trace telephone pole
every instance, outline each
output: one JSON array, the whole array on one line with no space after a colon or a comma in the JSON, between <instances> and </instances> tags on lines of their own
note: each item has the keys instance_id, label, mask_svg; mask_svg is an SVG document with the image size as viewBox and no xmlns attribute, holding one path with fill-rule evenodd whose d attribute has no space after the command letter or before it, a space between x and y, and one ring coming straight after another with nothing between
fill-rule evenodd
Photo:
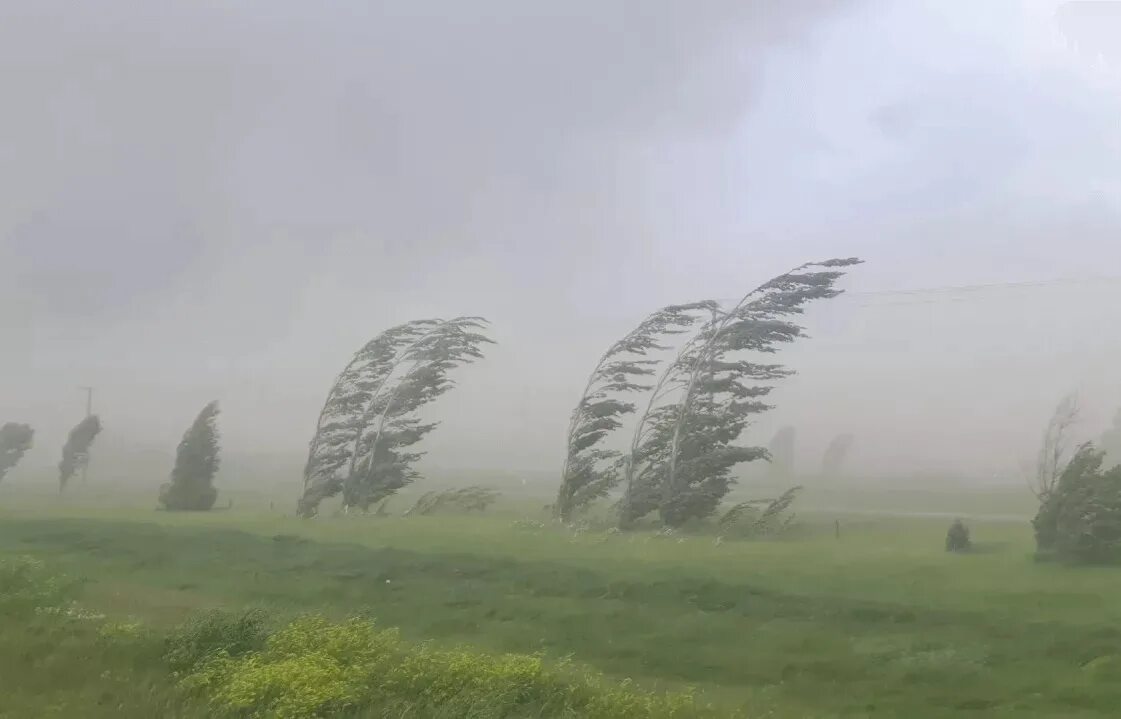
<instances>
[{"instance_id":1,"label":"telephone pole","mask_svg":"<svg viewBox=\"0 0 1121 719\"><path fill-rule=\"evenodd\" d=\"M86 410L86 418L90 417L93 413L93 397L94 387L84 386L78 389L83 390L87 393ZM84 485L86 481L89 460L88 457L82 466L82 475L81 477Z\"/></svg>"}]
</instances>

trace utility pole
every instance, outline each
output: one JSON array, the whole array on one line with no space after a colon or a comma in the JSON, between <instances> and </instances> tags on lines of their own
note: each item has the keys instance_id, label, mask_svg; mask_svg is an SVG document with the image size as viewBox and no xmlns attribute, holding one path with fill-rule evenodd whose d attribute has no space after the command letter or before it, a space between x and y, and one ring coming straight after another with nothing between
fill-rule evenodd
<instances>
[{"instance_id":1,"label":"utility pole","mask_svg":"<svg viewBox=\"0 0 1121 719\"><path fill-rule=\"evenodd\" d=\"M94 387L84 386L78 389L83 390L87 393L86 410L86 418L90 417L93 413L93 397ZM82 470L82 481L84 485L87 479L88 461L88 456L85 463L83 463Z\"/></svg>"}]
</instances>

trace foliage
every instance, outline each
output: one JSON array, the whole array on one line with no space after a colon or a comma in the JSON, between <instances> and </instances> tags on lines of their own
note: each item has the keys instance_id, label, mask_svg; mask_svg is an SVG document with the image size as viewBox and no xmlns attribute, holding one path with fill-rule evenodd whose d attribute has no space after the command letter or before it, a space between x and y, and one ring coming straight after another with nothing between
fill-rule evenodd
<instances>
[{"instance_id":1,"label":"foliage","mask_svg":"<svg viewBox=\"0 0 1121 719\"><path fill-rule=\"evenodd\" d=\"M0 557L0 616L27 615L46 608L59 606L73 594L76 583L48 569L41 561L30 557L17 556L15 557Z\"/></svg>"},{"instance_id":2,"label":"foliage","mask_svg":"<svg viewBox=\"0 0 1121 719\"><path fill-rule=\"evenodd\" d=\"M191 511L205 511L212 509L217 497L217 492L213 485L213 479L219 467L219 435L216 423L219 412L218 401L212 401L203 408L183 437L178 446L176 460L171 476L171 481L161 487L159 501L166 510Z\"/></svg>"},{"instance_id":3,"label":"foliage","mask_svg":"<svg viewBox=\"0 0 1121 719\"><path fill-rule=\"evenodd\" d=\"M1072 394L1063 398L1056 407L1049 421L1037 455L1033 476L1029 482L1032 490L1038 499L1043 503L1053 493L1070 458L1071 431L1079 416L1080 411L1077 396Z\"/></svg>"},{"instance_id":4,"label":"foliage","mask_svg":"<svg viewBox=\"0 0 1121 719\"><path fill-rule=\"evenodd\" d=\"M840 474L855 442L853 434L843 433L833 438L822 455L822 475L828 477L835 477Z\"/></svg>"},{"instance_id":5,"label":"foliage","mask_svg":"<svg viewBox=\"0 0 1121 719\"><path fill-rule=\"evenodd\" d=\"M718 526L720 536L725 537L756 538L777 533L785 529L793 522L795 515L787 512L802 489L799 485L787 490L776 499L754 499L738 503L726 511L719 519Z\"/></svg>"},{"instance_id":6,"label":"foliage","mask_svg":"<svg viewBox=\"0 0 1121 719\"><path fill-rule=\"evenodd\" d=\"M4 478L9 470L15 467L25 454L33 445L34 430L28 425L9 422L0 427L0 481Z\"/></svg>"},{"instance_id":7,"label":"foliage","mask_svg":"<svg viewBox=\"0 0 1121 719\"><path fill-rule=\"evenodd\" d=\"M89 415L76 425L70 432L62 451L62 458L59 464L59 474L60 492L65 489L69 481L77 471L87 466L89 459L90 450L95 439L102 429L101 421L97 415Z\"/></svg>"},{"instance_id":8,"label":"foliage","mask_svg":"<svg viewBox=\"0 0 1121 719\"><path fill-rule=\"evenodd\" d=\"M450 509L463 512L482 512L500 496L500 492L493 489L476 486L462 488L428 492L422 495L410 509L406 511L404 516L419 515L430 515L441 509Z\"/></svg>"},{"instance_id":9,"label":"foliage","mask_svg":"<svg viewBox=\"0 0 1121 719\"><path fill-rule=\"evenodd\" d=\"M945 541L945 550L948 552L967 552L972 548L972 544L970 536L970 532L968 528L961 519L955 519L948 529Z\"/></svg>"},{"instance_id":10,"label":"foliage","mask_svg":"<svg viewBox=\"0 0 1121 719\"><path fill-rule=\"evenodd\" d=\"M792 374L781 365L756 363L744 356L775 353L779 346L805 336L802 328L789 319L802 313L807 302L839 295L834 285L843 275L843 269L861 262L854 258L804 264L751 290L732 309L717 311L681 349L656 382L647 411L638 419L625 465L625 495L621 504L620 521L625 526L657 509L664 525L675 526L711 515L735 482L731 472L737 464L768 458L767 449L735 445L753 416L770 408L763 400L772 388L768 383Z\"/></svg>"},{"instance_id":11,"label":"foliage","mask_svg":"<svg viewBox=\"0 0 1121 719\"><path fill-rule=\"evenodd\" d=\"M667 306L650 315L629 333L610 347L600 358L588 379L580 399L572 413L567 433L566 454L558 497L553 507L554 515L565 523L592 502L607 495L620 481L618 453L598 447L609 433L622 426L621 417L635 411L635 404L621 400L619 396L652 390L651 385L641 382L654 374L659 361L650 357L651 352L668 350L667 338L688 331L700 318L700 312L715 312L716 302L702 302Z\"/></svg>"},{"instance_id":12,"label":"foliage","mask_svg":"<svg viewBox=\"0 0 1121 719\"><path fill-rule=\"evenodd\" d=\"M264 648L238 657L220 652L202 661L182 682L185 689L208 700L218 715L299 719L378 710L384 715L488 717L563 716L621 719L648 717L695 717L702 711L690 694L656 695L637 691L628 685L610 686L598 676L567 666L547 667L540 657L520 655L489 656L466 650L440 650L427 645L409 645L401 640L396 630L381 630L367 620L357 619L336 623L316 615L298 619L269 637Z\"/></svg>"},{"instance_id":13,"label":"foliage","mask_svg":"<svg viewBox=\"0 0 1121 719\"><path fill-rule=\"evenodd\" d=\"M1121 561L1121 465L1103 471L1104 454L1088 442L1076 451L1052 489L1045 497L1033 522L1038 552L1043 556L1051 554L1062 560L1078 563L1101 563Z\"/></svg>"},{"instance_id":14,"label":"foliage","mask_svg":"<svg viewBox=\"0 0 1121 719\"><path fill-rule=\"evenodd\" d=\"M304 492L298 511L303 516L314 516L322 499L342 493L345 505L366 509L419 477L411 465L423 455L408 450L438 426L434 423L422 423L415 415L420 408L455 386L447 372L482 357L481 345L493 342L478 331L487 324L479 317L460 317L449 320L416 320L394 327L372 339L356 353L332 386L317 423L305 469Z\"/></svg>"},{"instance_id":15,"label":"foliage","mask_svg":"<svg viewBox=\"0 0 1121 719\"><path fill-rule=\"evenodd\" d=\"M196 614L174 629L165 640L164 659L175 672L188 671L204 661L221 655L225 657L235 657L263 648L267 635L267 615L263 610L253 609L237 613L215 609Z\"/></svg>"}]
</instances>

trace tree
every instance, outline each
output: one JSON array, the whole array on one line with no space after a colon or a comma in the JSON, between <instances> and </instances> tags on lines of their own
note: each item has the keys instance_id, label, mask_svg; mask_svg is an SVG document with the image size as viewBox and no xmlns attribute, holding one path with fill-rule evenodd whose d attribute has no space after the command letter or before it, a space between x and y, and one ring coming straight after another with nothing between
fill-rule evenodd
<instances>
[{"instance_id":1,"label":"tree","mask_svg":"<svg viewBox=\"0 0 1121 719\"><path fill-rule=\"evenodd\" d=\"M790 426L786 426L777 431L768 447L773 475L782 478L788 478L793 475L795 459L796 429Z\"/></svg>"},{"instance_id":2,"label":"tree","mask_svg":"<svg viewBox=\"0 0 1121 719\"><path fill-rule=\"evenodd\" d=\"M701 318L699 312L713 312L716 303L699 303L667 306L650 315L629 333L610 347L600 358L588 379L580 399L571 414L566 443L566 453L558 497L553 509L555 517L565 522L593 501L607 495L620 481L619 453L598 447L609 433L622 426L621 417L635 411L635 404L621 400L619 396L649 391L653 386L639 383L644 378L654 375L658 360L650 358L650 353L671 349L665 342L668 337L685 332Z\"/></svg>"},{"instance_id":3,"label":"tree","mask_svg":"<svg viewBox=\"0 0 1121 719\"><path fill-rule=\"evenodd\" d=\"M212 483L219 467L219 434L216 423L219 412L218 401L212 401L202 409L179 443L175 462L170 481L160 487L159 504L169 511L206 511L212 509L217 497L217 492Z\"/></svg>"},{"instance_id":4,"label":"tree","mask_svg":"<svg viewBox=\"0 0 1121 719\"><path fill-rule=\"evenodd\" d=\"M945 548L947 552L968 552L972 547L969 529L961 519L955 519L948 530L945 542Z\"/></svg>"},{"instance_id":5,"label":"tree","mask_svg":"<svg viewBox=\"0 0 1121 719\"><path fill-rule=\"evenodd\" d=\"M1041 556L1053 555L1062 560L1083 563L1115 562L1121 558L1121 464L1107 471L1103 469L1105 454L1090 443L1080 446L1066 464L1058 480L1042 500L1038 513L1032 522L1037 544L1037 549Z\"/></svg>"},{"instance_id":6,"label":"tree","mask_svg":"<svg viewBox=\"0 0 1121 719\"><path fill-rule=\"evenodd\" d=\"M1118 410L1113 419L1112 425L1102 436L1099 441L1099 446L1106 454L1106 465L1121 464L1121 410Z\"/></svg>"},{"instance_id":7,"label":"tree","mask_svg":"<svg viewBox=\"0 0 1121 719\"><path fill-rule=\"evenodd\" d=\"M822 475L828 477L834 477L840 474L855 441L853 434L844 433L836 436L830 443L823 454L822 463Z\"/></svg>"},{"instance_id":8,"label":"tree","mask_svg":"<svg viewBox=\"0 0 1121 719\"><path fill-rule=\"evenodd\" d=\"M762 364L742 358L749 353L768 354L804 335L803 329L788 318L801 314L809 301L837 296L834 284L844 274L842 269L860 263L855 258L804 264L753 289L732 308L718 311L681 349L656 382L649 405L638 421L624 465L626 490L621 506L621 522L624 526L657 509L664 524L676 527L691 519L703 518L713 513L734 482L731 472L735 465L769 457L765 448L734 445L754 415L770 408L763 400L772 388L768 383L792 374L779 364Z\"/></svg>"},{"instance_id":9,"label":"tree","mask_svg":"<svg viewBox=\"0 0 1121 719\"><path fill-rule=\"evenodd\" d=\"M354 356L331 387L323 407L309 449L304 478L304 493L299 505L300 516L314 516L322 499L342 493L345 506L365 509L418 478L411 465L423 455L409 450L438 425L421 422L415 415L420 408L455 386L448 374L449 370L482 358L481 345L494 342L476 330L486 327L486 320L476 317L460 317L449 320L429 319L409 322L392 328L369 341Z\"/></svg>"},{"instance_id":10,"label":"tree","mask_svg":"<svg viewBox=\"0 0 1121 719\"><path fill-rule=\"evenodd\" d=\"M62 457L59 464L60 493L64 491L69 481L76 472L88 464L90 450L95 439L102 429L102 425L97 415L88 415L71 430L62 451Z\"/></svg>"},{"instance_id":11,"label":"tree","mask_svg":"<svg viewBox=\"0 0 1121 719\"><path fill-rule=\"evenodd\" d=\"M29 449L33 446L34 430L28 425L9 422L0 427L0 481L4 478L9 470L15 467Z\"/></svg>"},{"instance_id":12,"label":"tree","mask_svg":"<svg viewBox=\"0 0 1121 719\"><path fill-rule=\"evenodd\" d=\"M1034 494L1042 503L1053 493L1069 460L1071 441L1070 433L1079 416L1079 403L1076 395L1072 394L1063 398L1056 407L1047 425L1035 463L1034 474L1029 483Z\"/></svg>"}]
</instances>

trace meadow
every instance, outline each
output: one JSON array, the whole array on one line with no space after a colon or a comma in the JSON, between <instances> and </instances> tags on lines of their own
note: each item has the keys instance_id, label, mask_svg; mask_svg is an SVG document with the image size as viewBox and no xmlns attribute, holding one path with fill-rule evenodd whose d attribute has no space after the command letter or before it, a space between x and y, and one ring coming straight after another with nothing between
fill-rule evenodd
<instances>
[{"instance_id":1,"label":"meadow","mask_svg":"<svg viewBox=\"0 0 1121 719\"><path fill-rule=\"evenodd\" d=\"M1022 521L971 521L977 549L969 555L946 554L942 547L947 521L938 517L895 517L811 510L802 514L795 529L779 539L719 542L710 536L568 530L549 525L531 503L513 503L482 516L294 518L258 505L206 513L167 513L146 509L50 504L33 497L0 510L0 557L33 557L56 573L79 580L77 605L85 613L168 632L201 610L261 608L277 624L311 612L336 620L362 615L399 630L404 641L470 649L484 656L507 652L541 656L546 663L570 659L606 676L606 681L656 692L693 689L722 716L771 717L1024 716L1115 717L1121 692L1121 571L1033 562L1030 527ZM189 710L175 699L174 678L152 647L127 649L97 641L97 631L67 631L57 640L42 618L7 622L0 643L0 716L97 716L132 716L175 715ZM935 504L919 495L916 507Z\"/></svg>"}]
</instances>

